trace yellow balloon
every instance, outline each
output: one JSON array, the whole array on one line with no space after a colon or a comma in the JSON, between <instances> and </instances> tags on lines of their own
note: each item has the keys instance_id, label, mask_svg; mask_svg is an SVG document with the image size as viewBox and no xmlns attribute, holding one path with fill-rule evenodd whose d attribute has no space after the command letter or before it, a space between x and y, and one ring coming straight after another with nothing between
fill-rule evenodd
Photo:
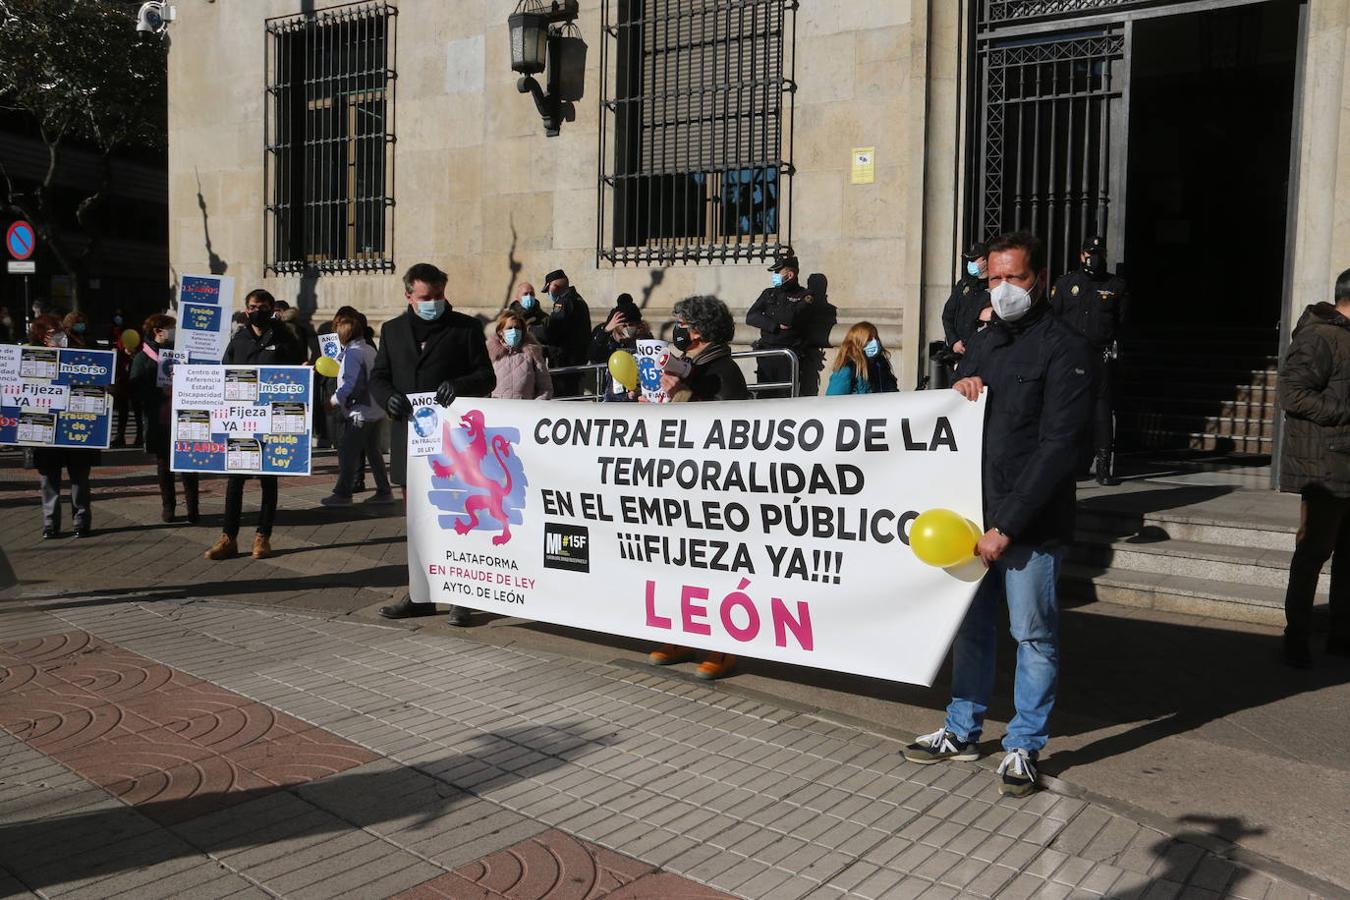
<instances>
[{"instance_id":1,"label":"yellow balloon","mask_svg":"<svg viewBox=\"0 0 1350 900\"><path fill-rule=\"evenodd\" d=\"M314 367L317 373L324 377L335 377L339 374L340 368L338 363L334 358L324 355L317 360Z\"/></svg>"},{"instance_id":2,"label":"yellow balloon","mask_svg":"<svg viewBox=\"0 0 1350 900\"><path fill-rule=\"evenodd\" d=\"M120 335L120 343L124 350L129 353L134 352L141 342L141 338L137 331L133 329L124 329Z\"/></svg>"},{"instance_id":3,"label":"yellow balloon","mask_svg":"<svg viewBox=\"0 0 1350 900\"><path fill-rule=\"evenodd\" d=\"M638 368L635 358L630 352L623 350L618 350L610 355L608 362L608 368L614 380L629 390L636 390L638 383Z\"/></svg>"},{"instance_id":4,"label":"yellow balloon","mask_svg":"<svg viewBox=\"0 0 1350 900\"><path fill-rule=\"evenodd\" d=\"M972 558L981 533L976 525L952 510L937 508L921 513L912 523L909 536L911 549L922 562L937 567L945 568L959 564Z\"/></svg>"}]
</instances>

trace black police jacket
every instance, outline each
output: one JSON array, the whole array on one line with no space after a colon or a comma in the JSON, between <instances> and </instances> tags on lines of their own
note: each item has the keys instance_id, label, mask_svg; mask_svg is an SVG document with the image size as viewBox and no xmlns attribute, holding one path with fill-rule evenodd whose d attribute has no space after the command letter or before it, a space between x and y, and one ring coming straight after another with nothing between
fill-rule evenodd
<instances>
[{"instance_id":1,"label":"black police jacket","mask_svg":"<svg viewBox=\"0 0 1350 900\"><path fill-rule=\"evenodd\" d=\"M995 316L990 326L972 337L959 371L962 377L979 376L988 388L984 435L983 492L986 529L997 527L1019 544L1034 546L1073 540L1076 491L1074 474L1092 407L1091 349L1085 340L1052 315L1046 304L1037 303L1023 319L1008 324Z\"/></svg>"},{"instance_id":2,"label":"black police jacket","mask_svg":"<svg viewBox=\"0 0 1350 900\"><path fill-rule=\"evenodd\" d=\"M279 320L273 320L261 334L255 334L250 325L243 325L234 333L222 357L222 364L255 365L303 365L307 360L307 351L294 331Z\"/></svg>"},{"instance_id":3,"label":"black police jacket","mask_svg":"<svg viewBox=\"0 0 1350 900\"><path fill-rule=\"evenodd\" d=\"M988 300L986 280L966 275L957 282L943 307L942 318L945 340L950 348L958 342L968 342L977 329L979 311Z\"/></svg>"},{"instance_id":4,"label":"black police jacket","mask_svg":"<svg viewBox=\"0 0 1350 900\"><path fill-rule=\"evenodd\" d=\"M802 349L813 346L806 327L809 323L813 297L806 288L795 280L788 286L766 288L748 310L746 321L752 327L761 329L761 336L755 346L763 348L772 347ZM786 331L779 326L788 326Z\"/></svg>"},{"instance_id":5,"label":"black police jacket","mask_svg":"<svg viewBox=\"0 0 1350 900\"><path fill-rule=\"evenodd\" d=\"M573 366L586 364L591 340L591 326L588 305L575 289L569 286L556 300L543 331L543 341L549 356L550 364L554 366Z\"/></svg>"},{"instance_id":6,"label":"black police jacket","mask_svg":"<svg viewBox=\"0 0 1350 900\"><path fill-rule=\"evenodd\" d=\"M1128 304L1128 290L1124 279L1116 275L1089 273L1081 268L1061 277L1051 290L1050 305L1055 314L1098 349L1105 348L1116 340L1125 321Z\"/></svg>"}]
</instances>

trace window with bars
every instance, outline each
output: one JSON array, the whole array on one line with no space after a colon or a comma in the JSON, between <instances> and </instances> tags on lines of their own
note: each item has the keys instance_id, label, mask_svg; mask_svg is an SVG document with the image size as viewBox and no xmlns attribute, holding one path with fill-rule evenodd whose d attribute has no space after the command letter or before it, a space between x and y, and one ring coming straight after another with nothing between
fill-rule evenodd
<instances>
[{"instance_id":1,"label":"window with bars","mask_svg":"<svg viewBox=\"0 0 1350 900\"><path fill-rule=\"evenodd\" d=\"M791 129L795 0L603 0L601 155L597 257L613 264L665 264L694 261L744 261L769 258L790 247Z\"/></svg>"},{"instance_id":2,"label":"window with bars","mask_svg":"<svg viewBox=\"0 0 1350 900\"><path fill-rule=\"evenodd\" d=\"M1104 11L1137 5L1164 4L1170 0L984 0L984 13L982 19L984 23L994 23Z\"/></svg>"},{"instance_id":3,"label":"window with bars","mask_svg":"<svg viewBox=\"0 0 1350 900\"><path fill-rule=\"evenodd\" d=\"M392 269L394 26L397 9L384 3L360 3L268 20L266 169L267 193L265 240L268 270L281 273L311 271L367 271Z\"/></svg>"}]
</instances>

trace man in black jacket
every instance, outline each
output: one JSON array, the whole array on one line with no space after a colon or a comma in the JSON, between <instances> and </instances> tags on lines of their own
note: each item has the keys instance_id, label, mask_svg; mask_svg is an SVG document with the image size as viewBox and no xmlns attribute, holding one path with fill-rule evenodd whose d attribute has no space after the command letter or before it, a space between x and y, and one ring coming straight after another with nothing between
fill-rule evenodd
<instances>
[{"instance_id":1,"label":"man in black jacket","mask_svg":"<svg viewBox=\"0 0 1350 900\"><path fill-rule=\"evenodd\" d=\"M1096 451L1096 477L1099 483L1107 485L1116 483L1112 472L1114 455L1113 384L1117 340L1125 321L1129 300L1128 289L1124 279L1107 271L1104 239L1094 235L1085 240L1080 253L1080 268L1061 277L1051 289L1050 303L1053 313L1086 339L1092 346L1094 404L1092 448Z\"/></svg>"},{"instance_id":2,"label":"man in black jacket","mask_svg":"<svg viewBox=\"0 0 1350 900\"><path fill-rule=\"evenodd\" d=\"M1036 236L1021 232L998 237L989 247L990 292L994 315L989 327L972 338L955 389L972 402L988 387L984 434L983 493L986 530L975 550L988 569L957 635L953 650L953 694L943 728L908 745L903 754L918 763L978 758L977 746L994 681L999 601L1006 599L1013 638L1018 642L1014 696L1015 715L1003 740L1000 793L1021 796L1036 788L1036 758L1048 739L1048 719L1055 699L1058 664L1057 578L1064 550L1074 535L1075 487L1072 472L1091 405L1090 348L1086 342L1050 313L1044 298L1044 248Z\"/></svg>"},{"instance_id":3,"label":"man in black jacket","mask_svg":"<svg viewBox=\"0 0 1350 900\"><path fill-rule=\"evenodd\" d=\"M1335 305L1323 302L1307 307L1296 328L1278 377L1279 402L1287 417L1280 466L1280 490L1302 494L1301 521L1291 562L1286 598L1285 662L1303 669L1311 665L1310 621L1319 575L1328 558L1332 558L1330 593L1330 622L1327 653L1350 658L1350 539L1350 269L1338 276L1334 291Z\"/></svg>"},{"instance_id":4,"label":"man in black jacket","mask_svg":"<svg viewBox=\"0 0 1350 900\"><path fill-rule=\"evenodd\" d=\"M249 322L234 333L222 358L223 365L303 365L306 361L307 353L293 331L282 324L275 316L275 300L267 290L255 289L247 295L244 306ZM203 555L208 561L232 558L238 554L237 538L241 523L243 490L247 475L230 475L227 479L223 534ZM274 475L259 475L261 498L259 518L251 555L255 559L267 558L272 554L270 539L278 501L278 477Z\"/></svg>"},{"instance_id":5,"label":"man in black jacket","mask_svg":"<svg viewBox=\"0 0 1350 900\"><path fill-rule=\"evenodd\" d=\"M545 290L551 303L551 310L542 332L550 367L578 366L587 364L591 338L591 327L588 306L570 282L565 272L560 269L548 273L544 279ZM558 397L578 396L580 392L581 378L577 375L565 375L553 378L554 395Z\"/></svg>"},{"instance_id":6,"label":"man in black jacket","mask_svg":"<svg viewBox=\"0 0 1350 900\"><path fill-rule=\"evenodd\" d=\"M384 407L391 420L390 481L406 486L407 420L413 409L407 394L434 391L441 406L449 405L456 396L487 397L496 385L496 376L487 352L483 330L477 320L451 309L444 295L448 276L434 265L423 263L412 266L403 278L408 308L399 316L384 323L369 386L375 402ZM406 597L400 603L381 608L380 614L390 619L435 614L433 604L414 604ZM468 612L453 605L450 610L452 624L467 624Z\"/></svg>"}]
</instances>

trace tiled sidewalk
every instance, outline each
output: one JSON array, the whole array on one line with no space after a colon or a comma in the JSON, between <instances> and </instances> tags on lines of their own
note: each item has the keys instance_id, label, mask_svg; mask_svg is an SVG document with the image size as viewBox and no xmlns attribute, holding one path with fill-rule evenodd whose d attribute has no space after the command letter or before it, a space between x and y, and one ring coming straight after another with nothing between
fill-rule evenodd
<instances>
[{"instance_id":1,"label":"tiled sidewalk","mask_svg":"<svg viewBox=\"0 0 1350 900\"><path fill-rule=\"evenodd\" d=\"M233 763L266 783L211 782L170 798L129 790L127 771L80 762L79 747L45 741L53 715L24 715L20 675L0 681L0 706L12 735L0 734L0 895L31 889L50 896L256 896L593 897L956 897L1295 897L1309 894L1093 805L1045 791L1021 802L998 798L990 771L972 764L920 767L902 761L896 742L673 678L401 629L206 602L145 604L113 601L36 610L0 605L0 641L22 665L25 652L52 666L21 681L56 694L73 687L117 708L145 713L146 728L121 724L131 737L160 728ZM297 732L325 736L342 762L296 769L270 764ZM218 704L187 715L163 709L164 691L192 690ZM43 655L61 633L71 654ZM159 803L199 803L184 816ZM270 715L284 732L259 727ZM99 653L122 667L96 664Z\"/></svg>"}]
</instances>

